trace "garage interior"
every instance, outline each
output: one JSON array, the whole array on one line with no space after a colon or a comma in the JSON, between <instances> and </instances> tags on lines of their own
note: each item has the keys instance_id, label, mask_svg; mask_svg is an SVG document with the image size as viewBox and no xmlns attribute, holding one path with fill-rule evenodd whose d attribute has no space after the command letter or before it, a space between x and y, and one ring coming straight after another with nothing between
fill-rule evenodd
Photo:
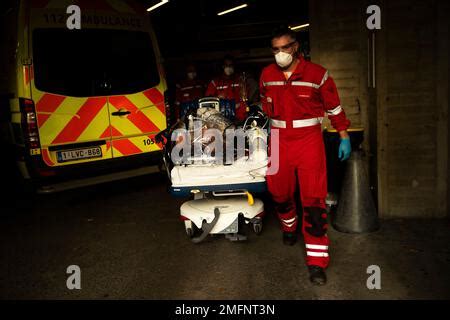
<instances>
[{"instance_id":1,"label":"garage interior","mask_svg":"<svg viewBox=\"0 0 450 320\"><path fill-rule=\"evenodd\" d=\"M356 234L343 233L329 227L331 265L327 270L328 280L327 286L317 287L309 284L302 241L291 247L284 246L277 216L268 210L261 235L248 234L248 242L235 243L217 236L197 245L190 242L179 219L180 199L174 199L167 191L169 182L163 172L45 195L19 193L11 159L2 157L6 190L2 192L0 234L0 298L9 299L270 299L450 299L450 188L449 80L448 22L449 6L447 1L390 0L370 1L295 1L279 0L275 2L247 0L248 7L225 16L216 16L220 12L244 1L171 0L149 14L159 42L172 100L176 83L182 79L187 62L195 62L203 79L209 79L220 71L220 61L226 53L235 56L237 66L258 80L262 67L274 61L269 47L270 31L279 24L308 25L297 32L302 53L312 61L326 67L336 83L343 106L354 128L364 127L364 164L368 177L381 228L375 232ZM82 290L68 290L66 267L75 264L82 269ZM381 30L368 30L366 8L375 3L381 8ZM369 290L365 284L368 278L367 267L377 265L381 270L381 290ZM142 4L148 7L159 1L141 0Z\"/></svg>"}]
</instances>

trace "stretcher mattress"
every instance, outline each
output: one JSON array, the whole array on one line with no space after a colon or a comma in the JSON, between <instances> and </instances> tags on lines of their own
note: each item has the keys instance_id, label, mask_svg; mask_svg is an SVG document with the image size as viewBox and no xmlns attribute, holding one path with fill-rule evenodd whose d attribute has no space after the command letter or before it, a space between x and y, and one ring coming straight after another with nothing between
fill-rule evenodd
<instances>
[{"instance_id":1,"label":"stretcher mattress","mask_svg":"<svg viewBox=\"0 0 450 320\"><path fill-rule=\"evenodd\" d=\"M240 190L244 189L256 193L265 191L265 177L267 169L267 160L256 161L252 161L242 158L229 165L213 164L203 164L179 165L175 166L171 172L171 177L172 185L171 190L174 195L184 196L189 194L191 190L210 191L225 191Z\"/></svg>"}]
</instances>

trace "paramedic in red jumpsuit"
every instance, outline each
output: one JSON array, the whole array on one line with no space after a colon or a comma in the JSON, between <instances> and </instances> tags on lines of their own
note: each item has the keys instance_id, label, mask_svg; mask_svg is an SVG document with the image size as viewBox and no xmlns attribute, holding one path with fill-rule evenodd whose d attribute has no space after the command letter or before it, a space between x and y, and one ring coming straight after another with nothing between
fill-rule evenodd
<instances>
[{"instance_id":1,"label":"paramedic in red jumpsuit","mask_svg":"<svg viewBox=\"0 0 450 320\"><path fill-rule=\"evenodd\" d=\"M326 160L321 128L321 123L325 112L329 118L332 125L340 134L339 158L344 161L350 156L351 148L347 130L350 124L341 106L335 84L324 67L307 61L297 52L299 47L295 33L286 27L275 30L271 40L271 44L276 63L271 64L263 69L260 80L260 88L263 110L271 118L271 130L279 130L279 168L277 173L267 176L267 185L275 205L275 208L283 230L283 242L288 245L293 245L296 241L297 218L295 192L298 187L303 211L302 231L306 248L306 263L309 270L311 283L318 285L326 284L325 269L329 264L327 228L327 218L325 200L327 193Z\"/></svg>"},{"instance_id":2,"label":"paramedic in red jumpsuit","mask_svg":"<svg viewBox=\"0 0 450 320\"><path fill-rule=\"evenodd\" d=\"M241 79L239 74L235 73L234 60L232 56L226 56L223 60L223 73L219 76L213 79L209 84L206 91L205 96L211 96L218 97L222 99L234 100L236 104L236 120L241 121L245 120L247 115L246 104L241 98Z\"/></svg>"},{"instance_id":3,"label":"paramedic in red jumpsuit","mask_svg":"<svg viewBox=\"0 0 450 320\"><path fill-rule=\"evenodd\" d=\"M181 82L176 84L175 110L175 115L176 119L179 119L181 115L181 109L183 105L187 103L191 103L203 97L205 86L203 82L197 78L197 70L195 65L191 63L187 65L186 70L186 78Z\"/></svg>"}]
</instances>

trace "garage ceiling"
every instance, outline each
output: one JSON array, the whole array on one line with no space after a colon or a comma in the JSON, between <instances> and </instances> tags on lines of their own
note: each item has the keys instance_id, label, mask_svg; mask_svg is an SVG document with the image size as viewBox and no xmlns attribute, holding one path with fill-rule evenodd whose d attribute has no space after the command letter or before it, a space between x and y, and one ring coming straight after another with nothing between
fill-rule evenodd
<instances>
[{"instance_id":1,"label":"garage ceiling","mask_svg":"<svg viewBox=\"0 0 450 320\"><path fill-rule=\"evenodd\" d=\"M298 25L308 22L308 9L307 0L290 1L286 0L269 1L245 0L240 1L226 0L171 0L166 4L161 6L150 13L164 56L172 56L176 53L185 52L191 53L196 52L227 50L238 48L246 49L266 46L268 37L274 27L281 24ZM246 8L221 16L217 16L218 12L243 4L249 4ZM149 7L159 2L159 0L140 0L145 6Z\"/></svg>"}]
</instances>

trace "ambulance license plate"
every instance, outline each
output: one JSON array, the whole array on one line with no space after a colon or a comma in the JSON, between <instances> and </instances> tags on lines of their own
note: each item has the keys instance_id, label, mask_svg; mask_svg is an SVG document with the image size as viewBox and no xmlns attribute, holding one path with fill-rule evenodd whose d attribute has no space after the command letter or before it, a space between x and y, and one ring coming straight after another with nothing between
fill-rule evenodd
<instances>
[{"instance_id":1,"label":"ambulance license plate","mask_svg":"<svg viewBox=\"0 0 450 320\"><path fill-rule=\"evenodd\" d=\"M92 147L90 148L76 149L64 151L58 151L57 154L57 160L59 163L64 162L80 160L93 158L97 158L102 157L102 152L101 147Z\"/></svg>"}]
</instances>

